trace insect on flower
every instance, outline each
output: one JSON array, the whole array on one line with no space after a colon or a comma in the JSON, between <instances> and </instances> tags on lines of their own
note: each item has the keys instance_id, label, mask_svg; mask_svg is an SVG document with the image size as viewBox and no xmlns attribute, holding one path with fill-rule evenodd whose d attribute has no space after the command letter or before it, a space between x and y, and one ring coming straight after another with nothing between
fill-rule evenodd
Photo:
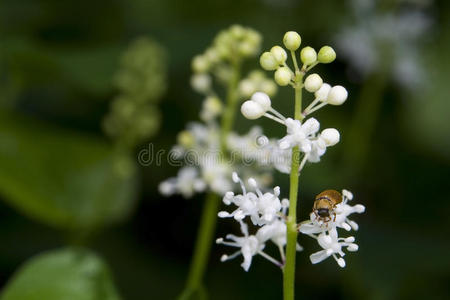
<instances>
[{"instance_id":1,"label":"insect on flower","mask_svg":"<svg viewBox=\"0 0 450 300\"><path fill-rule=\"evenodd\" d=\"M337 204L342 203L342 195L338 191L334 190L325 190L316 196L315 201L313 207L313 212L319 220L326 222L331 220L330 214L332 213L334 216L334 221L336 218L336 214L334 210Z\"/></svg>"}]
</instances>

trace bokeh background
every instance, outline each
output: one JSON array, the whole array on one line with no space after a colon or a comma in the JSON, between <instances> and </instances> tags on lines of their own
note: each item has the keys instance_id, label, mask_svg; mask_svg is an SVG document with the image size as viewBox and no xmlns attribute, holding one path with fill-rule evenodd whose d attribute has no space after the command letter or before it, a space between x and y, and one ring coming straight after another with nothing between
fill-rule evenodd
<instances>
[{"instance_id":1,"label":"bokeh background","mask_svg":"<svg viewBox=\"0 0 450 300\"><path fill-rule=\"evenodd\" d=\"M150 38L164 47L168 65L167 88L156 108L162 118L159 131L126 151L135 163L138 151L152 144L155 150L169 149L188 121L197 120L202 99L189 86L191 58L205 49L218 31L236 23L252 27L262 33L264 49L280 43L284 32L296 29L302 36L304 44L319 48L326 43L335 47L339 58L333 64L317 67L318 71L328 82L347 86L350 97L343 107L331 107L318 114L323 126L341 129L341 143L329 150L322 163L306 167L301 182L299 216L306 220L315 194L326 188L346 188L354 192L357 202L366 205L366 214L355 217L361 226L357 236L361 250L346 257L347 267L341 270L331 259L312 267L307 256L318 248L309 238L299 237L306 250L298 255L296 286L298 299L450 299L450 265L450 200L448 186L450 175L450 107L448 81L450 77L450 13L448 1L377 1L373 7L368 1L310 1L306 0L176 1L98 1L2 0L0 6L0 280L3 289L22 264L35 255L71 246L86 247L92 258L68 267L64 272L85 274L79 267L86 268L107 286L105 294L97 293L96 299L109 299L106 294L115 289L123 299L174 299L182 289L188 268L204 196L199 195L187 200L180 197L164 198L157 191L159 181L176 174L177 169L163 160L162 165L139 166L131 172L127 162L120 164L127 177L113 177L117 147L101 128L112 101L121 92L114 83L122 54L132 42L141 37ZM220 255L230 249L214 245L206 281L212 299L280 299L282 284L280 271L257 256L249 272L245 273L236 261L220 263ZM273 103L281 112L289 114L293 95L291 89L281 89ZM217 236L236 230L232 222L219 222ZM283 133L269 122L261 121L269 136L279 136ZM253 123L239 116L236 128L243 134ZM287 176L279 175L276 182L287 192ZM44 281L56 278L35 266ZM256 57L247 67L256 68L258 61Z\"/></svg>"}]
</instances>

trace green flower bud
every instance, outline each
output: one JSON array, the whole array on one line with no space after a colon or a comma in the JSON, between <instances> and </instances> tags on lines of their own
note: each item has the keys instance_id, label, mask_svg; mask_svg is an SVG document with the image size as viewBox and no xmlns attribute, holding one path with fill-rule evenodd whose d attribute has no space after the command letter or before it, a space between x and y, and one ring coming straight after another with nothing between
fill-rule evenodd
<instances>
[{"instance_id":1,"label":"green flower bud","mask_svg":"<svg viewBox=\"0 0 450 300\"><path fill-rule=\"evenodd\" d=\"M260 88L262 92L266 93L269 97L271 97L275 95L277 91L277 85L271 80L264 80L261 84L261 88Z\"/></svg>"},{"instance_id":2,"label":"green flower bud","mask_svg":"<svg viewBox=\"0 0 450 300\"><path fill-rule=\"evenodd\" d=\"M307 46L302 49L300 55L301 61L306 65L310 65L315 62L316 62L317 58L317 54L315 50L311 47Z\"/></svg>"},{"instance_id":3,"label":"green flower bud","mask_svg":"<svg viewBox=\"0 0 450 300\"><path fill-rule=\"evenodd\" d=\"M261 65L263 69L270 71L277 69L279 65L276 59L272 53L268 52L265 52L261 55L260 60L260 65Z\"/></svg>"},{"instance_id":4,"label":"green flower bud","mask_svg":"<svg viewBox=\"0 0 450 300\"><path fill-rule=\"evenodd\" d=\"M287 57L287 54L285 50L279 46L275 46L271 48L270 53L274 56L276 61L281 65L282 64L286 61Z\"/></svg>"},{"instance_id":5,"label":"green flower bud","mask_svg":"<svg viewBox=\"0 0 450 300\"><path fill-rule=\"evenodd\" d=\"M336 54L333 48L329 46L324 46L319 50L318 57L318 61L321 63L330 63L335 60L336 56Z\"/></svg>"},{"instance_id":6,"label":"green flower bud","mask_svg":"<svg viewBox=\"0 0 450 300\"><path fill-rule=\"evenodd\" d=\"M186 130L179 132L177 136L177 141L179 145L185 148L190 148L193 146L194 142L194 138L190 132Z\"/></svg>"},{"instance_id":7,"label":"green flower bud","mask_svg":"<svg viewBox=\"0 0 450 300\"><path fill-rule=\"evenodd\" d=\"M283 39L283 42L286 48L291 51L296 51L300 46L301 42L301 38L299 34L297 32L293 31L288 31L290 32L286 32Z\"/></svg>"},{"instance_id":8,"label":"green flower bud","mask_svg":"<svg viewBox=\"0 0 450 300\"><path fill-rule=\"evenodd\" d=\"M232 25L230 28L230 33L233 38L238 39L242 38L245 34L245 30L243 26L239 25Z\"/></svg>"},{"instance_id":9,"label":"green flower bud","mask_svg":"<svg viewBox=\"0 0 450 300\"><path fill-rule=\"evenodd\" d=\"M209 68L209 63L206 57L202 55L198 55L194 57L192 61L192 67L194 71L194 72L201 73L207 72Z\"/></svg>"},{"instance_id":10,"label":"green flower bud","mask_svg":"<svg viewBox=\"0 0 450 300\"><path fill-rule=\"evenodd\" d=\"M288 85L291 81L293 74L291 70L287 67L282 67L278 68L274 75L275 82L279 85L281 86L285 86Z\"/></svg>"}]
</instances>

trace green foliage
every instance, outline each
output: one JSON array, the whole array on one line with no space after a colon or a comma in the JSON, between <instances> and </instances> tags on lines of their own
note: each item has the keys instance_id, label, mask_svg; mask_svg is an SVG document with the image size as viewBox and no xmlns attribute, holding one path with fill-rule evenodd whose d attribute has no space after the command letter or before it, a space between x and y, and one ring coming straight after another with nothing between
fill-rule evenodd
<instances>
[{"instance_id":1,"label":"green foliage","mask_svg":"<svg viewBox=\"0 0 450 300\"><path fill-rule=\"evenodd\" d=\"M12 116L0 115L0 122L1 142L0 147L0 193L4 195L4 199L17 209L30 217L52 226L65 229L76 230L92 230L124 218L130 211L134 203L136 186L134 168L128 171L129 176L123 176L114 167L116 161L130 161L131 157L117 155L107 143L97 139L37 124L29 119Z\"/></svg>"},{"instance_id":2,"label":"green foliage","mask_svg":"<svg viewBox=\"0 0 450 300\"><path fill-rule=\"evenodd\" d=\"M90 251L82 249L67 248L67 249L52 251L36 256L27 262L17 271L1 294L0 299L3 300L119 300L120 298L113 284L110 272L107 266L100 258Z\"/></svg>"},{"instance_id":3,"label":"green foliage","mask_svg":"<svg viewBox=\"0 0 450 300\"><path fill-rule=\"evenodd\" d=\"M115 139L119 147L126 149L131 149L138 144L155 134L158 129L160 121L160 115L155 104L161 97L166 89L167 74L166 65L166 56L164 50L156 43L147 38L140 38L133 42L127 50L123 53L120 63L120 67L115 77L115 85L120 93L112 102L109 114L105 117L103 125L107 134Z\"/></svg>"}]
</instances>

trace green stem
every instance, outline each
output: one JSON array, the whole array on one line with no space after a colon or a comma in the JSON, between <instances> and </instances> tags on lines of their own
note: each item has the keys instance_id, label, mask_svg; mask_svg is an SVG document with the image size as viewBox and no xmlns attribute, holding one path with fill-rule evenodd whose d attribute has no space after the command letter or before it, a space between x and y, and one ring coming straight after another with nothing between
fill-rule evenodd
<instances>
[{"instance_id":1,"label":"green stem","mask_svg":"<svg viewBox=\"0 0 450 300\"><path fill-rule=\"evenodd\" d=\"M297 203L299 180L300 150L297 146L292 149L292 155L290 179L289 209L289 213L286 225L287 225L287 236L286 257L285 266L283 272L283 282L284 300L294 300L295 280L296 248L297 240L297 219L296 215L297 211ZM302 88L296 85L295 92L295 119L300 120L302 119L301 111L302 101Z\"/></svg>"},{"instance_id":2,"label":"green stem","mask_svg":"<svg viewBox=\"0 0 450 300\"><path fill-rule=\"evenodd\" d=\"M193 256L187 282L186 287L183 293L180 297L180 299L191 299L195 298L196 293L200 293L202 289L202 283L207 264L210 254L213 236L215 231L218 208L219 210L220 199L217 194L211 192L207 194L201 218L195 246L195 250Z\"/></svg>"},{"instance_id":3,"label":"green stem","mask_svg":"<svg viewBox=\"0 0 450 300\"><path fill-rule=\"evenodd\" d=\"M189 272L186 286L179 299L197 299L204 298L206 293L202 285L207 263L208 263L217 221L217 215L220 204L220 199L218 195L210 191L207 196L205 205L203 209L201 220L199 226L193 257ZM220 140L220 159L225 159L227 152L226 139L233 126L236 109L238 102L238 96L237 89L240 78L240 61L233 62L233 73L228 86L225 110L222 118Z\"/></svg>"},{"instance_id":4,"label":"green stem","mask_svg":"<svg viewBox=\"0 0 450 300\"><path fill-rule=\"evenodd\" d=\"M235 113L237 108L238 100L238 96L237 89L240 78L240 62L236 60L233 64L233 72L228 86L226 104L225 110L223 114L221 126L221 132L220 149L223 155L227 150L226 141L227 137L231 130L234 122Z\"/></svg>"}]
</instances>

